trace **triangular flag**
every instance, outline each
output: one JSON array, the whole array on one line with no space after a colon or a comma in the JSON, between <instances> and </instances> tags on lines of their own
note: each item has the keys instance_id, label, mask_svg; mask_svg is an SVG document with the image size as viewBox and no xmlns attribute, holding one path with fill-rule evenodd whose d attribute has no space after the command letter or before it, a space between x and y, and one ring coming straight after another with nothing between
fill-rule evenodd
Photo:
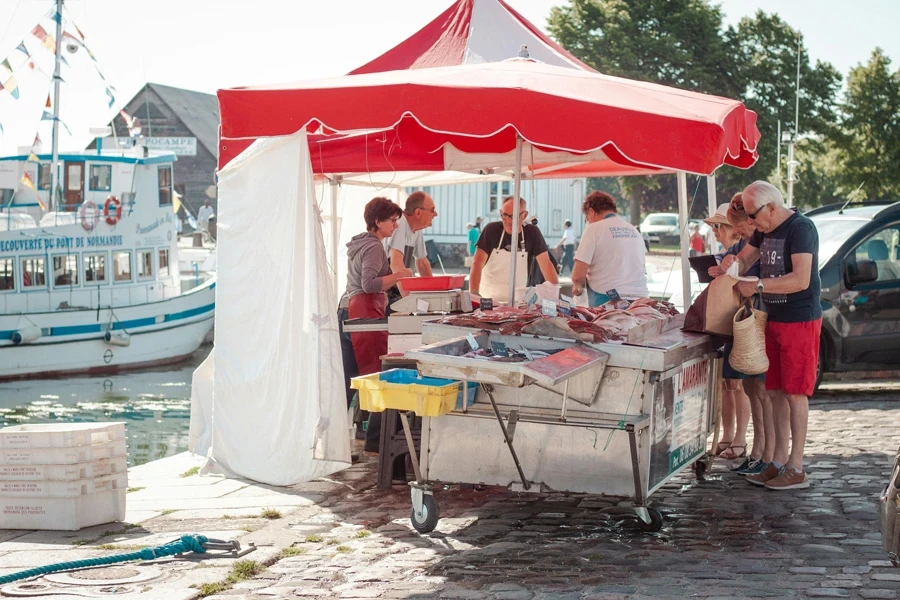
<instances>
[{"instance_id":1,"label":"triangular flag","mask_svg":"<svg viewBox=\"0 0 900 600\"><path fill-rule=\"evenodd\" d=\"M56 53L56 44L55 40L53 36L48 34L46 39L43 41L42 45L55 55Z\"/></svg>"},{"instance_id":2,"label":"triangular flag","mask_svg":"<svg viewBox=\"0 0 900 600\"><path fill-rule=\"evenodd\" d=\"M45 108L52 108L51 97L49 93L45 104Z\"/></svg>"},{"instance_id":3,"label":"triangular flag","mask_svg":"<svg viewBox=\"0 0 900 600\"><path fill-rule=\"evenodd\" d=\"M34 182L28 172L25 172L20 180L20 183L36 192L36 188Z\"/></svg>"},{"instance_id":4,"label":"triangular flag","mask_svg":"<svg viewBox=\"0 0 900 600\"><path fill-rule=\"evenodd\" d=\"M55 117L50 113L44 110L42 114L41 120L58 121L65 129L71 136L71 132L67 126L62 120L57 117Z\"/></svg>"},{"instance_id":5,"label":"triangular flag","mask_svg":"<svg viewBox=\"0 0 900 600\"><path fill-rule=\"evenodd\" d=\"M2 86L12 95L14 99L19 99L20 95L18 88L17 83L14 77L10 77Z\"/></svg>"},{"instance_id":6,"label":"triangular flag","mask_svg":"<svg viewBox=\"0 0 900 600\"><path fill-rule=\"evenodd\" d=\"M173 211L176 215L180 209L181 205L181 201L180 197L176 194L173 194Z\"/></svg>"},{"instance_id":7,"label":"triangular flag","mask_svg":"<svg viewBox=\"0 0 900 600\"><path fill-rule=\"evenodd\" d=\"M54 10L52 15L51 18L54 21L58 24L62 24L62 16L58 11Z\"/></svg>"},{"instance_id":8,"label":"triangular flag","mask_svg":"<svg viewBox=\"0 0 900 600\"><path fill-rule=\"evenodd\" d=\"M42 149L42 142L40 137L39 134L36 134L35 138L32 145L32 152L37 153L39 153Z\"/></svg>"},{"instance_id":9,"label":"triangular flag","mask_svg":"<svg viewBox=\"0 0 900 600\"><path fill-rule=\"evenodd\" d=\"M38 156L32 152L33 153L29 153L27 160L27 162L39 163L40 161Z\"/></svg>"},{"instance_id":10,"label":"triangular flag","mask_svg":"<svg viewBox=\"0 0 900 600\"><path fill-rule=\"evenodd\" d=\"M78 34L81 38L82 40L86 39L84 35L74 22L72 24L75 28Z\"/></svg>"},{"instance_id":11,"label":"triangular flag","mask_svg":"<svg viewBox=\"0 0 900 600\"><path fill-rule=\"evenodd\" d=\"M60 55L60 61L61 63L67 65L65 66L70 66L66 58L62 55Z\"/></svg>"},{"instance_id":12,"label":"triangular flag","mask_svg":"<svg viewBox=\"0 0 900 600\"><path fill-rule=\"evenodd\" d=\"M112 108L115 103L115 98L112 92L108 86L105 91L109 99L108 106L109 104L109 108Z\"/></svg>"},{"instance_id":13,"label":"triangular flag","mask_svg":"<svg viewBox=\"0 0 900 600\"><path fill-rule=\"evenodd\" d=\"M30 56L30 54L25 45L24 42L20 42L20 43L16 48L16 50L23 52L26 56Z\"/></svg>"},{"instance_id":14,"label":"triangular flag","mask_svg":"<svg viewBox=\"0 0 900 600\"><path fill-rule=\"evenodd\" d=\"M9 73L12 73L12 68L8 60L9 59L4 59L0 65L4 69Z\"/></svg>"},{"instance_id":15,"label":"triangular flag","mask_svg":"<svg viewBox=\"0 0 900 600\"><path fill-rule=\"evenodd\" d=\"M123 108L121 111L120 109L120 114L125 121L128 128L131 128L133 123L133 119Z\"/></svg>"},{"instance_id":16,"label":"triangular flag","mask_svg":"<svg viewBox=\"0 0 900 600\"><path fill-rule=\"evenodd\" d=\"M42 42L48 38L48 34L44 28L39 24L32 28L34 29L30 32Z\"/></svg>"},{"instance_id":17,"label":"triangular flag","mask_svg":"<svg viewBox=\"0 0 900 600\"><path fill-rule=\"evenodd\" d=\"M31 70L35 70L37 68L35 63L33 60L29 60L27 64L28 64L28 66Z\"/></svg>"},{"instance_id":18,"label":"triangular flag","mask_svg":"<svg viewBox=\"0 0 900 600\"><path fill-rule=\"evenodd\" d=\"M2 124L1 122L0 124L0 135L3 135L4 131Z\"/></svg>"}]
</instances>

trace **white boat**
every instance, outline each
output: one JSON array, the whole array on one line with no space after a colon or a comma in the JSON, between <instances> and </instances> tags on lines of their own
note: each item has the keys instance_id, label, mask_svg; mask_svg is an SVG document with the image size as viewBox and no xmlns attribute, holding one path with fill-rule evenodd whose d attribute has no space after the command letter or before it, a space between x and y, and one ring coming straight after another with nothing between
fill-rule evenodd
<instances>
[{"instance_id":1,"label":"white boat","mask_svg":"<svg viewBox=\"0 0 900 600\"><path fill-rule=\"evenodd\" d=\"M0 380L79 374L97 374L178 362L194 353L213 326L215 277L182 290L173 207L172 172L175 155L150 153L140 146L126 152L119 150L59 154L63 195L56 210L44 211L52 205L49 196L52 156L19 156L0 158L0 193L4 194L0 214ZM36 190L22 184L23 178L34 182Z\"/></svg>"}]
</instances>

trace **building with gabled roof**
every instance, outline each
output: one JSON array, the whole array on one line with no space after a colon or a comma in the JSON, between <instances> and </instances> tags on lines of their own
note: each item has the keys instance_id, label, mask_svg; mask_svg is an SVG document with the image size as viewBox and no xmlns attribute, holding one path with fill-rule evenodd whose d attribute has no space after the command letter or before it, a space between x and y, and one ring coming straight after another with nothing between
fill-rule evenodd
<instances>
[{"instance_id":1,"label":"building with gabled roof","mask_svg":"<svg viewBox=\"0 0 900 600\"><path fill-rule=\"evenodd\" d=\"M217 161L217 145L219 121L218 101L215 95L154 83L146 83L123 108L126 113L140 122L141 136L145 138L146 145L152 149L169 149L178 155L174 166L173 181L176 191L181 195L183 204L194 216L207 198L215 208L217 201L215 174ZM128 123L124 117L117 115L109 125L114 128L119 139L129 139ZM96 147L96 140L89 145L90 150Z\"/></svg>"}]
</instances>

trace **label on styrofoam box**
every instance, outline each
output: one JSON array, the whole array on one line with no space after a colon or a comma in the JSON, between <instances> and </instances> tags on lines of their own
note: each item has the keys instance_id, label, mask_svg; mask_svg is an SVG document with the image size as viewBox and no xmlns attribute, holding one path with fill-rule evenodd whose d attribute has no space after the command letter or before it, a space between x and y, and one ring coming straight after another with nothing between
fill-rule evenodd
<instances>
[{"instance_id":1,"label":"label on styrofoam box","mask_svg":"<svg viewBox=\"0 0 900 600\"><path fill-rule=\"evenodd\" d=\"M499 356L505 357L509 356L508 349L505 343L496 341L491 341L491 348L494 355Z\"/></svg>"},{"instance_id":2,"label":"label on styrofoam box","mask_svg":"<svg viewBox=\"0 0 900 600\"><path fill-rule=\"evenodd\" d=\"M557 316L558 312L558 308L556 303L550 300L544 299L541 304L542 310L542 314L553 317Z\"/></svg>"},{"instance_id":3,"label":"label on styrofoam box","mask_svg":"<svg viewBox=\"0 0 900 600\"><path fill-rule=\"evenodd\" d=\"M476 350L480 348L473 334L469 333L468 335L467 333L466 339L472 349L472 350Z\"/></svg>"},{"instance_id":4,"label":"label on styrofoam box","mask_svg":"<svg viewBox=\"0 0 900 600\"><path fill-rule=\"evenodd\" d=\"M537 304L539 298L536 290L532 287L527 290L524 297L524 301L528 306L532 306Z\"/></svg>"},{"instance_id":5,"label":"label on styrofoam box","mask_svg":"<svg viewBox=\"0 0 900 600\"><path fill-rule=\"evenodd\" d=\"M420 299L416 301L416 308L418 312L429 312L429 301Z\"/></svg>"},{"instance_id":6,"label":"label on styrofoam box","mask_svg":"<svg viewBox=\"0 0 900 600\"><path fill-rule=\"evenodd\" d=\"M620 300L620 296L616 289L611 289L606 292L607 297L608 295L609 300L614 302Z\"/></svg>"},{"instance_id":7,"label":"label on styrofoam box","mask_svg":"<svg viewBox=\"0 0 900 600\"><path fill-rule=\"evenodd\" d=\"M493 303L492 298L487 298L484 297L480 298L479 309L482 311L488 311L493 310Z\"/></svg>"}]
</instances>

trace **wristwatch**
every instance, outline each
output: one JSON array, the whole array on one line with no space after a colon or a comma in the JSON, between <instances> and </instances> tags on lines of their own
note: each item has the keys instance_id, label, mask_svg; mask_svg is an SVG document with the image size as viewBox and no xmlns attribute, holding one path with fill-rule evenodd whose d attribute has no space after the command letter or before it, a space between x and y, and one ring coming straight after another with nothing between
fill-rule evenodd
<instances>
[{"instance_id":1,"label":"wristwatch","mask_svg":"<svg viewBox=\"0 0 900 600\"><path fill-rule=\"evenodd\" d=\"M757 292L761 294L763 293L764 286L763 285L763 279L759 277L757 285Z\"/></svg>"}]
</instances>

